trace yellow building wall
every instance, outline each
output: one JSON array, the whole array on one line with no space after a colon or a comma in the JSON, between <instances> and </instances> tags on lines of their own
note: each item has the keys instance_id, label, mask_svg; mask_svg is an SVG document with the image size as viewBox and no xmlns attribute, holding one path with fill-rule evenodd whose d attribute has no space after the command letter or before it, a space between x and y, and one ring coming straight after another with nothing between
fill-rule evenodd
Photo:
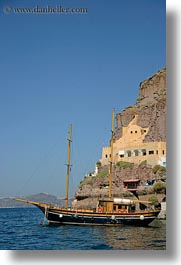
<instances>
[{"instance_id":1,"label":"yellow building wall","mask_svg":"<svg viewBox=\"0 0 181 265\"><path fill-rule=\"evenodd\" d=\"M122 137L114 142L113 147L113 162L116 163L120 161L125 161L137 164L139 164L146 159L148 164L153 166L159 164L166 167L166 142L144 142L145 137L149 130L149 128L143 128L137 125L137 118L138 118L137 114L127 127L123 127ZM106 147L103 147L102 152L101 165L105 165L109 164L110 158L110 146Z\"/></svg>"}]
</instances>

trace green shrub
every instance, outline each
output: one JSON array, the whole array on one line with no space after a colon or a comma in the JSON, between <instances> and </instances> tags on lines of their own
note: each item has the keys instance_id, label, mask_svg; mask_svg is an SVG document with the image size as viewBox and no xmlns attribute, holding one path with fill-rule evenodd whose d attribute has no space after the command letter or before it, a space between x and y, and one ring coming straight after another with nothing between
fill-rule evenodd
<instances>
[{"instance_id":1,"label":"green shrub","mask_svg":"<svg viewBox=\"0 0 181 265\"><path fill-rule=\"evenodd\" d=\"M124 161L120 161L116 163L116 166L120 168L133 168L134 167L134 163L132 163Z\"/></svg>"},{"instance_id":2,"label":"green shrub","mask_svg":"<svg viewBox=\"0 0 181 265\"><path fill-rule=\"evenodd\" d=\"M161 181L157 182L155 182L153 186L154 191L157 193L164 193L166 189L166 183Z\"/></svg>"},{"instance_id":3,"label":"green shrub","mask_svg":"<svg viewBox=\"0 0 181 265\"><path fill-rule=\"evenodd\" d=\"M147 165L147 160L142 161L139 165L139 166L146 165Z\"/></svg>"},{"instance_id":4,"label":"green shrub","mask_svg":"<svg viewBox=\"0 0 181 265\"><path fill-rule=\"evenodd\" d=\"M159 171L162 175L166 173L166 168L160 165L155 165L152 170L153 173L155 174Z\"/></svg>"},{"instance_id":5,"label":"green shrub","mask_svg":"<svg viewBox=\"0 0 181 265\"><path fill-rule=\"evenodd\" d=\"M80 189L83 185L93 185L93 184L95 181L96 177L91 177L87 178L84 178L84 180L80 181L79 186Z\"/></svg>"},{"instance_id":6,"label":"green shrub","mask_svg":"<svg viewBox=\"0 0 181 265\"><path fill-rule=\"evenodd\" d=\"M148 200L151 204L156 206L157 205L159 204L158 200L156 196L157 195L151 195L148 199Z\"/></svg>"},{"instance_id":7,"label":"green shrub","mask_svg":"<svg viewBox=\"0 0 181 265\"><path fill-rule=\"evenodd\" d=\"M104 170L97 174L96 178L103 178L107 176L109 171L108 169L104 169Z\"/></svg>"},{"instance_id":8,"label":"green shrub","mask_svg":"<svg viewBox=\"0 0 181 265\"><path fill-rule=\"evenodd\" d=\"M93 185L94 181L95 183L96 177L92 177L88 179L87 179L85 183L87 185Z\"/></svg>"},{"instance_id":9,"label":"green shrub","mask_svg":"<svg viewBox=\"0 0 181 265\"><path fill-rule=\"evenodd\" d=\"M101 166L101 162L99 160L96 164L99 169Z\"/></svg>"}]
</instances>

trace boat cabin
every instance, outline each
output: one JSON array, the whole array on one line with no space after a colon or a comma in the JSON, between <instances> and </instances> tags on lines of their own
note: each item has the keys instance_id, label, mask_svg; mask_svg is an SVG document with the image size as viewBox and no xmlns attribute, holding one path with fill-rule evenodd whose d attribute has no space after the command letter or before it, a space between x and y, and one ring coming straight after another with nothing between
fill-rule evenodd
<instances>
[{"instance_id":1,"label":"boat cabin","mask_svg":"<svg viewBox=\"0 0 181 265\"><path fill-rule=\"evenodd\" d=\"M138 189L139 184L140 186L140 180L136 179L131 179L133 180L127 180L123 182L124 186L124 188L128 190L129 191L137 191Z\"/></svg>"},{"instance_id":2,"label":"boat cabin","mask_svg":"<svg viewBox=\"0 0 181 265\"><path fill-rule=\"evenodd\" d=\"M123 213L125 214L130 212L134 212L137 210L137 206L139 206L135 203L136 202L129 199L115 198L113 199L103 199L98 201L98 203L96 211L100 213Z\"/></svg>"}]
</instances>

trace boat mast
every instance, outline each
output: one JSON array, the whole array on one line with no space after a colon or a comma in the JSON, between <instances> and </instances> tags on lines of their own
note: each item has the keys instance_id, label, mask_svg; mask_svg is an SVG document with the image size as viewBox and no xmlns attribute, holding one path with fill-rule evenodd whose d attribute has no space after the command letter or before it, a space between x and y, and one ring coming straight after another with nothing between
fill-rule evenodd
<instances>
[{"instance_id":1,"label":"boat mast","mask_svg":"<svg viewBox=\"0 0 181 265\"><path fill-rule=\"evenodd\" d=\"M112 124L111 133L110 148L110 167L109 182L109 200L112 196L112 179L113 171L112 173L113 169L112 171L113 167L113 146L114 130L114 110L112 110Z\"/></svg>"},{"instance_id":2,"label":"boat mast","mask_svg":"<svg viewBox=\"0 0 181 265\"><path fill-rule=\"evenodd\" d=\"M69 185L69 178L71 165L70 162L70 155L71 149L72 133L72 124L70 124L70 126L69 135L67 141L68 139L68 156L67 167L66 182L66 192L65 203L65 207L68 208L68 201Z\"/></svg>"}]
</instances>

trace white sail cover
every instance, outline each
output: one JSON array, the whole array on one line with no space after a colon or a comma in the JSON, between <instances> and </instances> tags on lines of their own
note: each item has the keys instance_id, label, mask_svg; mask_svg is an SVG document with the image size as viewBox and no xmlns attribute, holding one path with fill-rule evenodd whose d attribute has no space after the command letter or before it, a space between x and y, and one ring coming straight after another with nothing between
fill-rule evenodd
<instances>
[{"instance_id":1,"label":"white sail cover","mask_svg":"<svg viewBox=\"0 0 181 265\"><path fill-rule=\"evenodd\" d=\"M114 203L118 203L122 204L120 203L125 204L131 204L134 202L132 200L128 199L118 198L114 198Z\"/></svg>"}]
</instances>

